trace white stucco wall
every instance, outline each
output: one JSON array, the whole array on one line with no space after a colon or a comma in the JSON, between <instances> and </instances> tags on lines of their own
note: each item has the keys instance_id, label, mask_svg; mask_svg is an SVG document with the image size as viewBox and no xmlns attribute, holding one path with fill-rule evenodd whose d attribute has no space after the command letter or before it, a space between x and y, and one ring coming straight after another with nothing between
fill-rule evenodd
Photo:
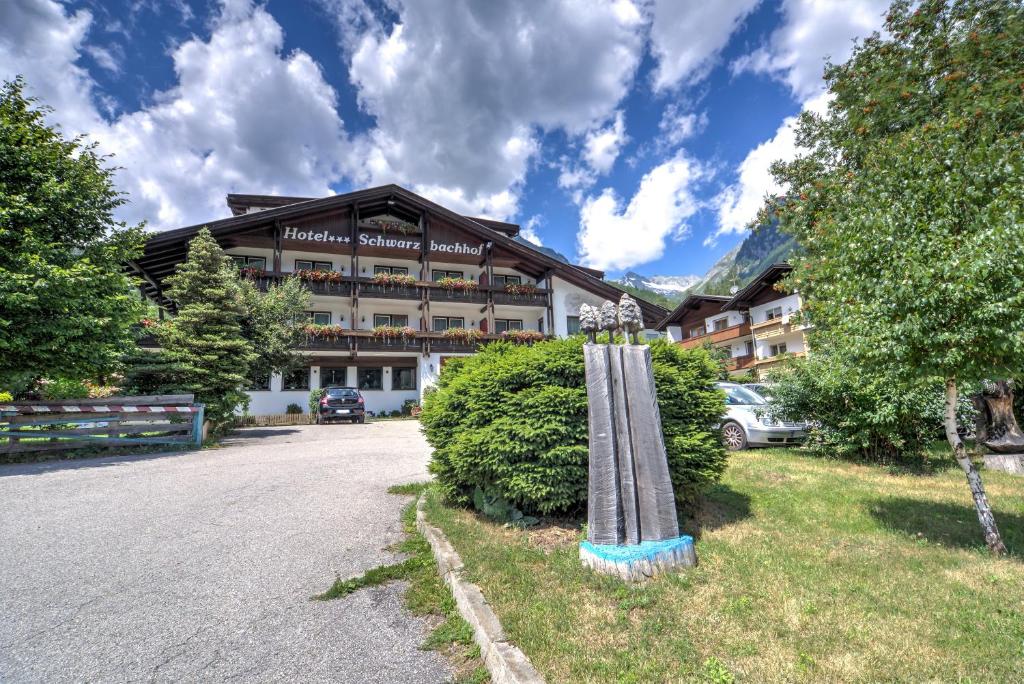
<instances>
[{"instance_id":1,"label":"white stucco wall","mask_svg":"<svg viewBox=\"0 0 1024 684\"><path fill-rule=\"evenodd\" d=\"M667 339L671 342L678 342L682 341L683 337L682 330L681 326L677 325L668 325L666 331Z\"/></svg>"},{"instance_id":2,"label":"white stucco wall","mask_svg":"<svg viewBox=\"0 0 1024 684\"><path fill-rule=\"evenodd\" d=\"M741 312L733 310L719 313L705 318L705 328L708 333L714 331L714 322L722 318L726 318L726 327L731 327L742 324L744 320L744 316Z\"/></svg>"},{"instance_id":3,"label":"white stucco wall","mask_svg":"<svg viewBox=\"0 0 1024 684\"><path fill-rule=\"evenodd\" d=\"M783 314L783 321L787 322L790 315L800 310L801 303L799 295L795 293L769 302L756 306L750 308L751 322L754 324L766 322L766 312L776 307L781 307Z\"/></svg>"}]
</instances>

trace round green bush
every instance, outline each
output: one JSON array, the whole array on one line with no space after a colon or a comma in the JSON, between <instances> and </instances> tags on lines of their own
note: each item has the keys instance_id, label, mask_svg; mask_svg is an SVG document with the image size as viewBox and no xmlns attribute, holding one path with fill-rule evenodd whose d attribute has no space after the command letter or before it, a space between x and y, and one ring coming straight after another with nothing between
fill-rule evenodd
<instances>
[{"instance_id":1,"label":"round green bush","mask_svg":"<svg viewBox=\"0 0 1024 684\"><path fill-rule=\"evenodd\" d=\"M433 453L430 469L447 500L468 506L476 487L503 498L526 513L548 514L577 512L586 506L588 470L587 401L581 336L525 346L502 343L490 344L476 355L448 360L435 390L426 396L420 420ZM686 504L705 486L718 480L726 465L726 456L716 427L724 410L724 396L713 386L719 367L703 349L688 350L657 340L650 346L670 472L679 504Z\"/></svg>"}]
</instances>

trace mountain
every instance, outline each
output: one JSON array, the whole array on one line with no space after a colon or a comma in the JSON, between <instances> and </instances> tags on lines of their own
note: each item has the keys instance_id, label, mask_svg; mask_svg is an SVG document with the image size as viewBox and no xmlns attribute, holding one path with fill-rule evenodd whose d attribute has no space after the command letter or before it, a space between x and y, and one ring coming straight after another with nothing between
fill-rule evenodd
<instances>
[{"instance_id":1,"label":"mountain","mask_svg":"<svg viewBox=\"0 0 1024 684\"><path fill-rule=\"evenodd\" d=\"M630 270L616 282L620 284L662 295L669 298L677 298L681 300L682 295L696 283L701 280L700 276L694 275L668 276L662 275L644 276Z\"/></svg>"},{"instance_id":2,"label":"mountain","mask_svg":"<svg viewBox=\"0 0 1024 684\"><path fill-rule=\"evenodd\" d=\"M741 244L719 259L690 291L706 294L729 295L733 287L742 288L767 267L775 263L786 261L797 250L797 244L794 238L778 231L777 222L761 227L749 234Z\"/></svg>"}]
</instances>

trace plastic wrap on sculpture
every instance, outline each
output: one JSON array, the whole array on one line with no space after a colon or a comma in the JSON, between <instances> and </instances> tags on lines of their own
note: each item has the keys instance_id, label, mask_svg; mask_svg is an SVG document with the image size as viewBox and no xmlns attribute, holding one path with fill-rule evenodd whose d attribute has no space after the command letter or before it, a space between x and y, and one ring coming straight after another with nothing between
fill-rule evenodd
<instances>
[{"instance_id":1,"label":"plastic wrap on sculpture","mask_svg":"<svg viewBox=\"0 0 1024 684\"><path fill-rule=\"evenodd\" d=\"M662 433L649 347L637 343L643 317L637 303L624 294L618 307L606 301L599 310L583 304L580 309L581 328L590 338L584 348L589 412L590 449L588 503L588 540L581 544L580 555L583 563L603 573L614 574L628 580L641 580L672 567L695 565L696 559L692 538L679 535L675 504ZM614 344L614 334L621 329L634 343ZM609 332L609 344L597 344L597 331Z\"/></svg>"}]
</instances>

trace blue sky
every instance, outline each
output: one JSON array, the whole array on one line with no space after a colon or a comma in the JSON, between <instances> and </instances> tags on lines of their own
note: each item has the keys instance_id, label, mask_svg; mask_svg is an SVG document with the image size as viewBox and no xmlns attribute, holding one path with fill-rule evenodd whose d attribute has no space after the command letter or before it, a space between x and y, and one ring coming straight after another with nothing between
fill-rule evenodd
<instances>
[{"instance_id":1,"label":"blue sky","mask_svg":"<svg viewBox=\"0 0 1024 684\"><path fill-rule=\"evenodd\" d=\"M389 182L400 183L458 211L515 221L531 238L614 277L627 269L649 274L700 274L739 240L765 192L777 192L766 169L772 159L794 155L793 117L803 109L823 107L820 73L826 56L845 60L854 39L879 27L886 3L876 0L565 0L495 3L479 0L243 0L206 1L126 0L10 0L0 4L0 78L24 74L31 92L56 109L51 119L70 133L83 133L116 158L119 185L132 199L121 215L159 231L224 216L227 191L320 195Z\"/></svg>"}]
</instances>

